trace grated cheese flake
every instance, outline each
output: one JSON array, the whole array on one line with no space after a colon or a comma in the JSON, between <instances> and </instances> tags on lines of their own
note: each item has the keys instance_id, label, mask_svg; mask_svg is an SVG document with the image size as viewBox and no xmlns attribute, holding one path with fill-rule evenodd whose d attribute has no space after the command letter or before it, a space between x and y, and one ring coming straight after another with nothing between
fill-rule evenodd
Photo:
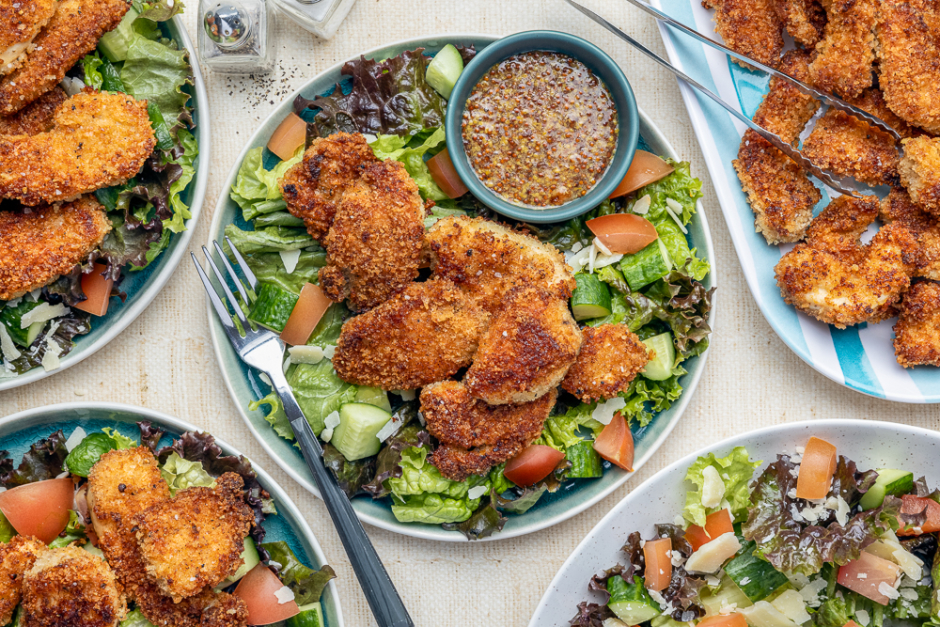
<instances>
[{"instance_id":1,"label":"grated cheese flake","mask_svg":"<svg viewBox=\"0 0 940 627\"><path fill-rule=\"evenodd\" d=\"M65 443L66 450L70 452L86 437L87 433L80 427L76 427L76 428L67 439Z\"/></svg>"},{"instance_id":2,"label":"grated cheese flake","mask_svg":"<svg viewBox=\"0 0 940 627\"><path fill-rule=\"evenodd\" d=\"M289 274L293 273L298 263L301 252L300 248L295 250L279 251L280 258L284 264L286 272Z\"/></svg>"},{"instance_id":3,"label":"grated cheese flake","mask_svg":"<svg viewBox=\"0 0 940 627\"><path fill-rule=\"evenodd\" d=\"M615 397L597 405L592 413L592 418L605 425L609 424L613 418L614 414L619 410L624 408L626 404L626 400L620 397Z\"/></svg>"},{"instance_id":4,"label":"grated cheese flake","mask_svg":"<svg viewBox=\"0 0 940 627\"><path fill-rule=\"evenodd\" d=\"M274 592L274 595L277 599L279 604L283 605L295 600L295 596L291 589L286 586L282 586L281 588Z\"/></svg>"},{"instance_id":5,"label":"grated cheese flake","mask_svg":"<svg viewBox=\"0 0 940 627\"><path fill-rule=\"evenodd\" d=\"M47 303L43 303L22 316L20 326L21 329L28 329L33 323L40 322L44 322L65 315L69 312L69 308L65 305L61 303L54 305Z\"/></svg>"},{"instance_id":6,"label":"grated cheese flake","mask_svg":"<svg viewBox=\"0 0 940 627\"><path fill-rule=\"evenodd\" d=\"M481 485L470 488L467 493L467 497L471 500L474 500L480 498L486 494L488 489L485 485Z\"/></svg>"}]
</instances>

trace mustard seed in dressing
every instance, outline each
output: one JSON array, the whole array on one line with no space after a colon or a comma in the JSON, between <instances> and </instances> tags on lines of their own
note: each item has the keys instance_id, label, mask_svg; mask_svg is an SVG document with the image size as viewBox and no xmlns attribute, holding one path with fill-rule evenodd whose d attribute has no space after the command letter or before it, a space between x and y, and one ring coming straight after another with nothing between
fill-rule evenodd
<instances>
[{"instance_id":1,"label":"mustard seed in dressing","mask_svg":"<svg viewBox=\"0 0 940 627\"><path fill-rule=\"evenodd\" d=\"M583 63L564 54L542 51L533 51L512 56L490 69L475 86L466 103L462 121L462 139L469 162L482 183L509 202L537 209L556 207L583 196L593 188L611 163L616 146L618 133L616 108L607 86Z\"/></svg>"}]
</instances>

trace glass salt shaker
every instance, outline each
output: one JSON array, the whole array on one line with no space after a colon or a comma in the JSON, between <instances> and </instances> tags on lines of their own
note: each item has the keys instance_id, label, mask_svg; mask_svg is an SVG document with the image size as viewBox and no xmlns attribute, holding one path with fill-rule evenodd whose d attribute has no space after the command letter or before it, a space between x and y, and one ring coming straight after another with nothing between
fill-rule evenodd
<instances>
[{"instance_id":1,"label":"glass salt shaker","mask_svg":"<svg viewBox=\"0 0 940 627\"><path fill-rule=\"evenodd\" d=\"M306 30L324 39L331 39L355 3L355 0L273 0L284 13Z\"/></svg>"},{"instance_id":2,"label":"glass salt shaker","mask_svg":"<svg viewBox=\"0 0 940 627\"><path fill-rule=\"evenodd\" d=\"M213 71L227 73L266 73L274 68L273 34L274 10L270 0L200 0L200 13L203 17L203 25L198 34L198 48L202 63Z\"/></svg>"}]
</instances>

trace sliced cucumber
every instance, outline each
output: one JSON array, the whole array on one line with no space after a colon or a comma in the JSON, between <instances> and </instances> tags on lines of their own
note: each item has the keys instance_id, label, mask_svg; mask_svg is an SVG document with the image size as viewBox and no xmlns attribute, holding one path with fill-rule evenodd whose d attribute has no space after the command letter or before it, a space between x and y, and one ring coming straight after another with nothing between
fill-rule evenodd
<instances>
[{"instance_id":1,"label":"sliced cucumber","mask_svg":"<svg viewBox=\"0 0 940 627\"><path fill-rule=\"evenodd\" d=\"M286 622L286 627L323 627L324 623L321 606L319 602L304 605L299 607L300 613L290 618Z\"/></svg>"},{"instance_id":2,"label":"sliced cucumber","mask_svg":"<svg viewBox=\"0 0 940 627\"><path fill-rule=\"evenodd\" d=\"M593 447L593 441L585 440L567 448L566 456L571 465L568 475L569 478L594 478L601 477L603 473L603 469L602 462L600 457Z\"/></svg>"},{"instance_id":3,"label":"sliced cucumber","mask_svg":"<svg viewBox=\"0 0 940 627\"><path fill-rule=\"evenodd\" d=\"M607 606L618 618L630 625L638 625L661 614L661 609L646 590L640 577L634 575L634 583L627 583L619 574L609 578L607 582L607 589L611 596Z\"/></svg>"},{"instance_id":4,"label":"sliced cucumber","mask_svg":"<svg viewBox=\"0 0 940 627\"><path fill-rule=\"evenodd\" d=\"M448 44L436 54L428 66L426 72L426 80L429 85L441 94L445 99L449 98L456 83L464 68L464 64L459 51L452 44Z\"/></svg>"},{"instance_id":5,"label":"sliced cucumber","mask_svg":"<svg viewBox=\"0 0 940 627\"><path fill-rule=\"evenodd\" d=\"M668 256L668 252L661 245L661 240L657 240L633 255L627 255L621 260L619 267L631 290L636 291L669 273L671 269L671 261Z\"/></svg>"},{"instance_id":6,"label":"sliced cucumber","mask_svg":"<svg viewBox=\"0 0 940 627\"><path fill-rule=\"evenodd\" d=\"M608 316L611 312L611 296L609 287L593 274L575 274L576 286L571 297L571 305L574 317L577 321Z\"/></svg>"},{"instance_id":7,"label":"sliced cucumber","mask_svg":"<svg viewBox=\"0 0 940 627\"><path fill-rule=\"evenodd\" d=\"M248 315L248 319L262 326L280 333L284 328L299 298L298 295L286 290L275 284L262 282L258 291L256 300L252 306Z\"/></svg>"},{"instance_id":8,"label":"sliced cucumber","mask_svg":"<svg viewBox=\"0 0 940 627\"><path fill-rule=\"evenodd\" d=\"M130 7L122 20L115 29L103 35L98 42L98 47L112 63L126 60L129 45L134 36L132 24L140 14L135 8Z\"/></svg>"},{"instance_id":9,"label":"sliced cucumber","mask_svg":"<svg viewBox=\"0 0 940 627\"><path fill-rule=\"evenodd\" d=\"M860 501L861 508L865 510L880 507L887 495L902 495L913 491L913 473L894 469L877 469L878 474L875 484L865 493Z\"/></svg>"},{"instance_id":10,"label":"sliced cucumber","mask_svg":"<svg viewBox=\"0 0 940 627\"><path fill-rule=\"evenodd\" d=\"M340 423L334 430L330 443L337 448L347 461L352 461L376 455L380 448L381 444L376 435L381 429L392 417L390 413L374 405L356 402L343 404L339 409Z\"/></svg>"},{"instance_id":11,"label":"sliced cucumber","mask_svg":"<svg viewBox=\"0 0 940 627\"><path fill-rule=\"evenodd\" d=\"M752 605L751 601L737 585L726 575L722 577L718 587L714 590L704 589L700 595L700 600L708 615L715 615L719 614L722 608L730 606L739 608L748 607Z\"/></svg>"},{"instance_id":12,"label":"sliced cucumber","mask_svg":"<svg viewBox=\"0 0 940 627\"><path fill-rule=\"evenodd\" d=\"M380 388L374 387L359 387L357 391L355 401L359 403L364 403L374 405L383 409L388 412L391 412L391 406L386 392Z\"/></svg>"},{"instance_id":13,"label":"sliced cucumber","mask_svg":"<svg viewBox=\"0 0 940 627\"><path fill-rule=\"evenodd\" d=\"M776 569L769 563L753 555L756 544L752 541L744 543L738 554L725 565L724 569L726 574L753 603L765 599L782 586L788 583L787 577Z\"/></svg>"},{"instance_id":14,"label":"sliced cucumber","mask_svg":"<svg viewBox=\"0 0 940 627\"><path fill-rule=\"evenodd\" d=\"M41 331L45 323L34 323L24 330L21 326L22 317L29 312L42 304L41 302L33 302L23 297L15 307L6 306L0 313L0 323L6 326L10 336L14 342L24 347L28 348L36 338ZM38 324L38 328L34 329Z\"/></svg>"},{"instance_id":15,"label":"sliced cucumber","mask_svg":"<svg viewBox=\"0 0 940 627\"><path fill-rule=\"evenodd\" d=\"M644 344L655 352L654 356L647 364L642 373L644 377L651 380L660 381L668 379L672 374L673 367L675 363L675 349L672 334L668 331L643 340Z\"/></svg>"},{"instance_id":16,"label":"sliced cucumber","mask_svg":"<svg viewBox=\"0 0 940 627\"><path fill-rule=\"evenodd\" d=\"M227 584L234 583L242 578L260 562L260 557L254 542L250 537L245 537L243 550L241 556L243 563L234 573L225 580Z\"/></svg>"}]
</instances>

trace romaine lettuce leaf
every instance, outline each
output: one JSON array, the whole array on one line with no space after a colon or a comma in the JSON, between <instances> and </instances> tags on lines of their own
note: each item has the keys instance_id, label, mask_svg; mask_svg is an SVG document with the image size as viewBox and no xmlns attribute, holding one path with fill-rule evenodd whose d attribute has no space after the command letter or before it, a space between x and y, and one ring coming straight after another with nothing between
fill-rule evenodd
<instances>
[{"instance_id":1,"label":"romaine lettuce leaf","mask_svg":"<svg viewBox=\"0 0 940 627\"><path fill-rule=\"evenodd\" d=\"M266 253L295 250L318 246L304 229L274 226L252 231L241 230L232 223L225 226L225 234L240 253L244 255L259 253ZM225 242L224 249L227 255L231 256L227 241Z\"/></svg>"},{"instance_id":2,"label":"romaine lettuce leaf","mask_svg":"<svg viewBox=\"0 0 940 627\"><path fill-rule=\"evenodd\" d=\"M296 556L285 541L281 541L263 543L262 548L269 554L271 561L278 563L278 575L282 583L288 587L294 594L294 601L301 606L319 601L325 588L331 579L337 578L332 566L324 565L320 570L315 570L304 565Z\"/></svg>"},{"instance_id":3,"label":"romaine lettuce leaf","mask_svg":"<svg viewBox=\"0 0 940 627\"><path fill-rule=\"evenodd\" d=\"M176 50L163 43L138 35L131 40L127 52L127 57L120 71L120 77L128 93L138 100L145 100L150 104L156 105L174 136L191 121L187 104L190 98L189 94L183 91L183 86L193 84L192 71L186 50Z\"/></svg>"},{"instance_id":4,"label":"romaine lettuce leaf","mask_svg":"<svg viewBox=\"0 0 940 627\"><path fill-rule=\"evenodd\" d=\"M696 210L696 201L703 196L701 190L702 184L700 180L692 176L689 162L679 162L666 157L667 162L675 168L674 172L668 175L662 179L642 188L635 193L635 200L647 195L651 196L651 204L648 212L645 217L655 223L659 223L665 219L670 219L666 210L666 199L672 199L682 207L681 215L677 215L684 225L688 224ZM633 208L631 203L628 208Z\"/></svg>"},{"instance_id":5,"label":"romaine lettuce leaf","mask_svg":"<svg viewBox=\"0 0 940 627\"><path fill-rule=\"evenodd\" d=\"M722 507L707 509L702 505L702 491L705 481L703 472L706 467L710 466L717 470L723 481L725 488L724 500L729 504L732 516L737 520L743 520L747 515L750 499L748 486L756 468L761 465L762 461L751 461L745 447L740 446L735 448L725 457L719 458L713 453L698 458L687 471L685 479L696 486L696 490L689 490L686 494L686 502L683 512L683 517L692 524L704 527L707 515Z\"/></svg>"},{"instance_id":6,"label":"romaine lettuce leaf","mask_svg":"<svg viewBox=\"0 0 940 627\"><path fill-rule=\"evenodd\" d=\"M687 372L680 366L675 366L671 377L662 381L652 381L642 377L636 377L626 392L619 395L627 400L626 406L621 410L621 414L630 421L634 421L641 427L646 426L652 419L654 414L670 408L672 404L681 396L683 389L679 382L679 378Z\"/></svg>"},{"instance_id":7,"label":"romaine lettuce leaf","mask_svg":"<svg viewBox=\"0 0 940 627\"><path fill-rule=\"evenodd\" d=\"M303 156L303 147L299 148L296 154L290 159L279 162L272 170L265 169L263 163L264 147L258 147L249 151L242 163L236 178L236 183L230 192L231 198L242 208L244 220L249 221L261 213L282 210L286 206L281 202L258 208L266 201L279 201L282 197L278 182L288 169L300 161Z\"/></svg>"},{"instance_id":8,"label":"romaine lettuce leaf","mask_svg":"<svg viewBox=\"0 0 940 627\"><path fill-rule=\"evenodd\" d=\"M216 483L212 476L204 469L202 463L184 459L174 450L161 465L161 475L170 488L171 495L175 495L178 491L193 487L215 487Z\"/></svg>"},{"instance_id":9,"label":"romaine lettuce leaf","mask_svg":"<svg viewBox=\"0 0 940 627\"><path fill-rule=\"evenodd\" d=\"M434 493L426 493L399 499L393 497L391 508L394 515L399 522L433 524L458 523L468 520L480 504L480 499L470 500L463 498L453 498Z\"/></svg>"},{"instance_id":10,"label":"romaine lettuce leaf","mask_svg":"<svg viewBox=\"0 0 940 627\"><path fill-rule=\"evenodd\" d=\"M708 273L710 268L708 262L697 257L694 251L690 249L686 236L672 218L668 216L653 223L660 238L671 258L673 267L680 268L688 264L685 270L694 280L701 281Z\"/></svg>"},{"instance_id":11,"label":"romaine lettuce leaf","mask_svg":"<svg viewBox=\"0 0 940 627\"><path fill-rule=\"evenodd\" d=\"M415 146L411 146L411 138L394 135L378 135L377 139L370 144L377 158L384 160L390 159L401 162L418 187L422 198L437 201L448 200L449 198L434 181L424 160L426 154L445 142L445 132L443 127L438 127L425 139Z\"/></svg>"},{"instance_id":12,"label":"romaine lettuce leaf","mask_svg":"<svg viewBox=\"0 0 940 627\"><path fill-rule=\"evenodd\" d=\"M8 543L17 533L6 517L0 511L0 543Z\"/></svg>"},{"instance_id":13,"label":"romaine lettuce leaf","mask_svg":"<svg viewBox=\"0 0 940 627\"><path fill-rule=\"evenodd\" d=\"M137 20L149 20L153 22L158 22L167 21L184 10L184 3L180 0L155 0L152 2L143 1L139 3L141 12Z\"/></svg>"},{"instance_id":14,"label":"romaine lettuce leaf","mask_svg":"<svg viewBox=\"0 0 940 627\"><path fill-rule=\"evenodd\" d=\"M195 175L195 161L198 155L198 146L194 136L188 129L180 128L177 133L177 142L184 152L169 162L179 168L178 174L170 184L168 189L169 203L172 213L172 218L164 220L163 224L164 228L174 233L185 231L185 220L192 218L189 206L182 200L181 195Z\"/></svg>"},{"instance_id":15,"label":"romaine lettuce leaf","mask_svg":"<svg viewBox=\"0 0 940 627\"><path fill-rule=\"evenodd\" d=\"M273 283L295 294L299 293L306 283L318 283L318 270L326 264L326 251L305 251L301 253L293 272L288 274L279 253L259 253L243 255L248 265L259 281L269 283Z\"/></svg>"},{"instance_id":16,"label":"romaine lettuce leaf","mask_svg":"<svg viewBox=\"0 0 940 627\"><path fill-rule=\"evenodd\" d=\"M393 495L400 497L419 495L425 493L433 493L459 499L466 497L469 488L482 483L479 477L472 477L466 481L458 482L443 477L438 469L427 460L429 449L422 446L408 448L402 451L399 463L402 470L401 476L389 478L388 482Z\"/></svg>"},{"instance_id":17,"label":"romaine lettuce leaf","mask_svg":"<svg viewBox=\"0 0 940 627\"><path fill-rule=\"evenodd\" d=\"M262 409L262 406L267 406L264 418L273 428L276 434L285 439L293 441L295 438L292 428L284 410L282 401L276 392L272 390L268 395L256 401L250 401L248 407L250 411Z\"/></svg>"},{"instance_id":18,"label":"romaine lettuce leaf","mask_svg":"<svg viewBox=\"0 0 940 627\"><path fill-rule=\"evenodd\" d=\"M110 427L106 427L101 430L110 437L113 443L113 448L116 450L122 450L131 448L135 448L140 445L133 439L123 435L115 429Z\"/></svg>"},{"instance_id":19,"label":"romaine lettuce leaf","mask_svg":"<svg viewBox=\"0 0 940 627\"><path fill-rule=\"evenodd\" d=\"M75 510L69 510L69 520L65 529L59 536L53 539L49 544L49 548L57 548L67 546L76 541L87 539L85 527Z\"/></svg>"},{"instance_id":20,"label":"romaine lettuce leaf","mask_svg":"<svg viewBox=\"0 0 940 627\"><path fill-rule=\"evenodd\" d=\"M314 433L319 434L325 426L325 419L330 413L339 409L342 404L355 401L358 387L341 380L336 374L331 362L326 358L316 364L293 364L288 371L288 381L303 412Z\"/></svg>"},{"instance_id":21,"label":"romaine lettuce leaf","mask_svg":"<svg viewBox=\"0 0 940 627\"><path fill-rule=\"evenodd\" d=\"M565 412L549 416L545 423L542 433L535 443L550 446L564 453L568 447L574 445L583 440L582 433L589 433L595 438L605 426L590 416L596 404L587 404L583 403L569 409Z\"/></svg>"}]
</instances>

